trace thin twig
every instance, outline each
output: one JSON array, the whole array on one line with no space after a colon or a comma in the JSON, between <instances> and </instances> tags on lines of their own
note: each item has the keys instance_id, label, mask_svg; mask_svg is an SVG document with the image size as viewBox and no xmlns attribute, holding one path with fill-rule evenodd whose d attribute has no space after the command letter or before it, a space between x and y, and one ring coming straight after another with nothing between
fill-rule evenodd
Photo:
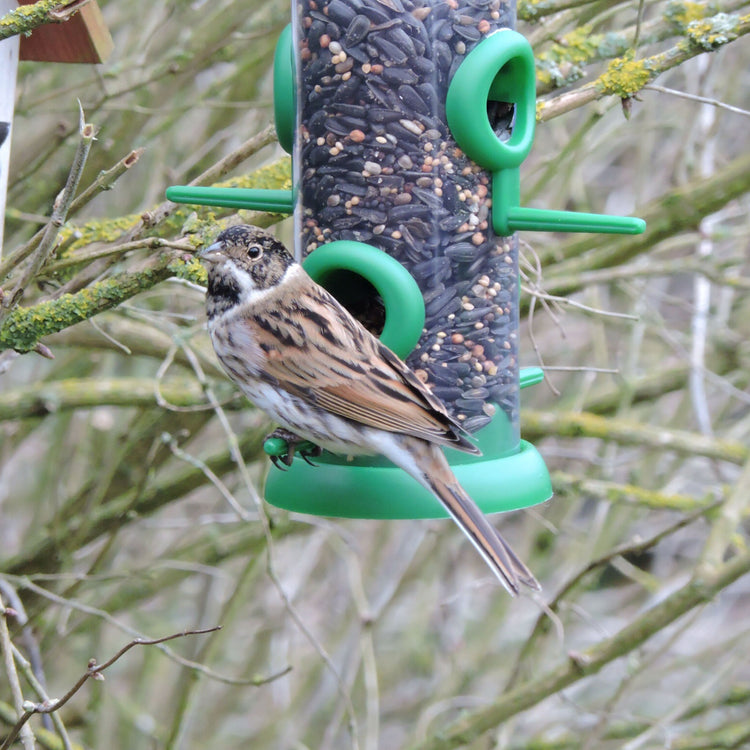
<instances>
[{"instance_id":1,"label":"thin twig","mask_svg":"<svg viewBox=\"0 0 750 750\"><path fill-rule=\"evenodd\" d=\"M427 739L412 746L414 750L448 750L469 745L486 732L500 725L511 716L515 716L568 686L597 673L606 665L636 649L654 635L691 610L708 602L717 594L750 570L750 552L746 551L724 564L712 574L705 573L695 575L686 583L635 618L613 635L605 638L581 652L570 653L562 663L537 675L525 683L503 694L486 707L466 714Z\"/></svg>"},{"instance_id":2,"label":"thin twig","mask_svg":"<svg viewBox=\"0 0 750 750\"><path fill-rule=\"evenodd\" d=\"M147 640L143 635L133 628L121 622L104 610L84 604L75 600L57 595L34 583L26 577L3 574L9 580L13 582L19 588L25 588L61 606L76 610L102 619L117 629L138 640ZM159 648L168 658L181 666L185 666L207 676L215 681L230 685L244 686L248 685L257 686L265 684L287 673L290 669L264 677L259 677L248 679L239 679L219 674L204 665L180 656L166 646L158 644Z\"/></svg>"},{"instance_id":3,"label":"thin twig","mask_svg":"<svg viewBox=\"0 0 750 750\"><path fill-rule=\"evenodd\" d=\"M275 129L273 125L269 125L262 131L246 141L216 164L210 167L188 184L192 186L200 186L212 184L262 148L276 140ZM152 228L162 222L172 214L178 205L169 201L165 201L154 209L143 213L142 220L128 235L129 240L136 239L146 228Z\"/></svg>"},{"instance_id":4,"label":"thin twig","mask_svg":"<svg viewBox=\"0 0 750 750\"><path fill-rule=\"evenodd\" d=\"M706 104L732 113L741 115L746 117L750 117L750 111L739 107L734 106L713 98L692 94L679 90L653 84L648 84L642 88L646 90L667 94L688 100Z\"/></svg>"},{"instance_id":5,"label":"thin twig","mask_svg":"<svg viewBox=\"0 0 750 750\"><path fill-rule=\"evenodd\" d=\"M625 81L616 80L614 85L608 71L597 79L572 90L540 102L537 108L537 118L541 121L549 120L607 96L633 97L645 86L650 83L663 73L676 67L692 58L730 43L750 32L750 16L738 17L736 25L731 32L715 42L715 46L708 49L697 40L687 44L682 40L673 47L639 61L643 75L643 82L634 84L631 76ZM704 18L705 25L710 25L715 17ZM621 83L626 83L626 89L621 87ZM610 65L619 63L616 59Z\"/></svg>"},{"instance_id":6,"label":"thin twig","mask_svg":"<svg viewBox=\"0 0 750 750\"><path fill-rule=\"evenodd\" d=\"M30 663L19 650L14 646L13 651L15 659L25 678L41 699L43 703L51 703L52 700L47 693L46 688L36 676ZM56 712L44 712L43 719L50 719L60 738L64 750L72 750L72 744L62 719Z\"/></svg>"},{"instance_id":7,"label":"thin twig","mask_svg":"<svg viewBox=\"0 0 750 750\"><path fill-rule=\"evenodd\" d=\"M204 629L188 630L155 639L136 638L121 648L117 653L104 663L99 665L94 658L90 659L86 670L74 685L59 699L46 700L40 703L24 702L24 713L10 731L4 742L0 746L0 750L8 750L21 729L32 716L38 713L45 714L57 711L65 705L80 689L89 678L103 680L102 672L117 661L128 651L132 648L139 645L146 646L161 644L182 637L210 633L221 629L221 625L213 627Z\"/></svg>"},{"instance_id":8,"label":"thin twig","mask_svg":"<svg viewBox=\"0 0 750 750\"><path fill-rule=\"evenodd\" d=\"M15 612L15 620L21 628L21 638L29 658L28 662L22 656L20 661L16 653L16 661L25 674L24 664L28 663L34 682L38 682L42 689L46 689L46 682L41 652L33 629L30 624L22 599L8 581L0 578L0 591ZM43 721L45 728L51 731L54 722L46 716L47 721ZM14 655L17 649L14 644ZM27 678L31 684L33 679Z\"/></svg>"},{"instance_id":9,"label":"thin twig","mask_svg":"<svg viewBox=\"0 0 750 750\"><path fill-rule=\"evenodd\" d=\"M0 595L0 652L2 653L4 669L11 691L14 706L19 717L16 732L11 732L11 736L0 748L4 750L21 732L21 740L26 750L35 750L35 741L30 727L24 727L26 720L22 718L25 714L23 694L15 664L12 644L6 618L10 612L5 605L2 595Z\"/></svg>"},{"instance_id":10,"label":"thin twig","mask_svg":"<svg viewBox=\"0 0 750 750\"><path fill-rule=\"evenodd\" d=\"M585 312L605 317L610 317L628 320L637 320L638 316L627 313L621 313L593 307L586 305L568 297L564 297L547 293L540 289L522 284L521 287L522 291L536 298L555 302L561 305L568 305Z\"/></svg>"},{"instance_id":11,"label":"thin twig","mask_svg":"<svg viewBox=\"0 0 750 750\"><path fill-rule=\"evenodd\" d=\"M711 505L684 517L645 540L638 539L626 542L590 561L568 579L563 584L547 605L547 611L540 614L522 648L519 652L513 669L504 689L509 690L517 683L523 663L534 650L539 638L547 629L546 617L552 614L556 615L564 598L584 580L589 574L610 564L616 559L628 556L637 557L652 549L665 539L705 516L720 504L716 502ZM559 622L553 620L554 626L559 627Z\"/></svg>"},{"instance_id":12,"label":"thin twig","mask_svg":"<svg viewBox=\"0 0 750 750\"><path fill-rule=\"evenodd\" d=\"M219 492L240 519L247 522L256 521L257 517L242 507L231 492L222 481L203 461L189 454L178 446L176 439L168 433L163 433L162 440L167 445L174 456L179 459L202 471L207 478Z\"/></svg>"},{"instance_id":13,"label":"thin twig","mask_svg":"<svg viewBox=\"0 0 750 750\"><path fill-rule=\"evenodd\" d=\"M243 481L255 505L266 542L266 572L291 618L319 655L335 679L338 691L344 703L349 723L349 729L353 747L357 750L359 745L356 717L350 696L340 675L327 651L308 627L286 593L276 572L273 563L273 541L270 524L263 502L253 483L239 447L239 442L224 412L209 386L202 369L196 358L190 353L189 349L184 348L193 365L199 380L203 385L207 397L212 404L229 443L231 453L234 458Z\"/></svg>"},{"instance_id":14,"label":"thin twig","mask_svg":"<svg viewBox=\"0 0 750 750\"><path fill-rule=\"evenodd\" d=\"M55 200L50 220L36 249L33 253L24 271L12 292L7 297L0 308L0 328L12 309L17 306L30 283L34 280L54 249L54 244L60 229L64 223L78 186L91 146L95 138L95 126L85 122L85 115L79 102L80 113L79 124L79 142L65 186Z\"/></svg>"},{"instance_id":15,"label":"thin twig","mask_svg":"<svg viewBox=\"0 0 750 750\"><path fill-rule=\"evenodd\" d=\"M68 214L72 215L89 203L93 198L101 192L111 189L118 178L125 172L137 163L144 150L140 148L132 151L112 167L99 173L95 181L79 194L71 203ZM43 227L28 240L0 263L0 280L4 279L11 270L16 267L24 260L37 248L45 233L45 229ZM62 252L65 242L57 248L58 253ZM73 240L77 239L74 231L69 237ZM48 220L45 216L41 221L46 224Z\"/></svg>"},{"instance_id":16,"label":"thin twig","mask_svg":"<svg viewBox=\"0 0 750 750\"><path fill-rule=\"evenodd\" d=\"M194 245L187 240L175 241L167 240L157 237L147 237L135 241L112 245L99 250L89 251L71 255L49 264L44 270L53 273L84 263L89 263L104 257L116 257L131 251L141 249L152 249L169 248L193 253L195 249Z\"/></svg>"},{"instance_id":17,"label":"thin twig","mask_svg":"<svg viewBox=\"0 0 750 750\"><path fill-rule=\"evenodd\" d=\"M750 460L747 460L738 478L730 495L722 506L717 518L713 520L710 533L701 556L701 568L712 572L719 569L728 549L731 545L733 537L745 517L750 503Z\"/></svg>"}]
</instances>

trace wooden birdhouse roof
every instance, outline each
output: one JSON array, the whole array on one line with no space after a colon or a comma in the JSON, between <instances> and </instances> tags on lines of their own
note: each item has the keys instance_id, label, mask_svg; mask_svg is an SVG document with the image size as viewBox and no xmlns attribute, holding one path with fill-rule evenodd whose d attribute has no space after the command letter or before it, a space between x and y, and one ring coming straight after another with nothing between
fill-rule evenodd
<instances>
[{"instance_id":1,"label":"wooden birdhouse roof","mask_svg":"<svg viewBox=\"0 0 750 750\"><path fill-rule=\"evenodd\" d=\"M21 60L52 62L87 63L101 63L108 57L113 48L113 42L97 2L93 1L83 5L77 13L62 23L52 23L41 26L33 30L30 36L21 38L19 55ZM31 5L35 0L19 0L19 5Z\"/></svg>"}]
</instances>

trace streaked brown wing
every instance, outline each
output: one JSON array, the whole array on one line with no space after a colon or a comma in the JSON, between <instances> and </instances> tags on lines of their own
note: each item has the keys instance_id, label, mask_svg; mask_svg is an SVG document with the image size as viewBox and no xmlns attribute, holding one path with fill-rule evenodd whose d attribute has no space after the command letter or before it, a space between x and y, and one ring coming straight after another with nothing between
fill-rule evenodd
<instances>
[{"instance_id":1,"label":"streaked brown wing","mask_svg":"<svg viewBox=\"0 0 750 750\"><path fill-rule=\"evenodd\" d=\"M263 299L263 310L256 306L246 320L255 330L254 335L267 358L261 376L303 399L347 419L391 432L403 433L470 452L478 452L461 426L450 417L444 407L404 363L367 331L327 292L302 275L292 295L287 288L283 297L288 309L280 309L279 300ZM290 331L284 331L284 321L294 321ZM327 315L318 314L326 309Z\"/></svg>"}]
</instances>

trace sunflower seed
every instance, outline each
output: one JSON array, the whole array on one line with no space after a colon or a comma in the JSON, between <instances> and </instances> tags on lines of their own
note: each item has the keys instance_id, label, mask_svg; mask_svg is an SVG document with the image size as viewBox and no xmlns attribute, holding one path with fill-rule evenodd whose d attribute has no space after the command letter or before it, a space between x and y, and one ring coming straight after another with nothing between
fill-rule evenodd
<instances>
[{"instance_id":1,"label":"sunflower seed","mask_svg":"<svg viewBox=\"0 0 750 750\"><path fill-rule=\"evenodd\" d=\"M358 44L366 38L370 28L370 19L364 15L358 14L352 18L348 26L344 37L344 41L347 48L350 48Z\"/></svg>"}]
</instances>

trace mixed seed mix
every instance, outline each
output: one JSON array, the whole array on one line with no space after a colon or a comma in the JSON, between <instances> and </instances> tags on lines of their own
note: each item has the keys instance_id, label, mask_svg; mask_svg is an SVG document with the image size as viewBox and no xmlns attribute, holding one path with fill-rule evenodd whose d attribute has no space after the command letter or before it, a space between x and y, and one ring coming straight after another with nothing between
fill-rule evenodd
<instances>
[{"instance_id":1,"label":"mixed seed mix","mask_svg":"<svg viewBox=\"0 0 750 750\"><path fill-rule=\"evenodd\" d=\"M515 8L496 0L300 0L296 20L300 116L296 161L301 207L297 215L303 255L333 240L356 240L378 247L402 263L418 282L424 297L427 321L418 345L406 361L470 432L489 424L498 405L515 426L518 422L517 304L516 241L493 235L490 214L490 176L459 150L448 128L444 109L449 80L468 52L490 33L513 24ZM500 138L509 136L513 108L490 101L487 114Z\"/></svg>"}]
</instances>

